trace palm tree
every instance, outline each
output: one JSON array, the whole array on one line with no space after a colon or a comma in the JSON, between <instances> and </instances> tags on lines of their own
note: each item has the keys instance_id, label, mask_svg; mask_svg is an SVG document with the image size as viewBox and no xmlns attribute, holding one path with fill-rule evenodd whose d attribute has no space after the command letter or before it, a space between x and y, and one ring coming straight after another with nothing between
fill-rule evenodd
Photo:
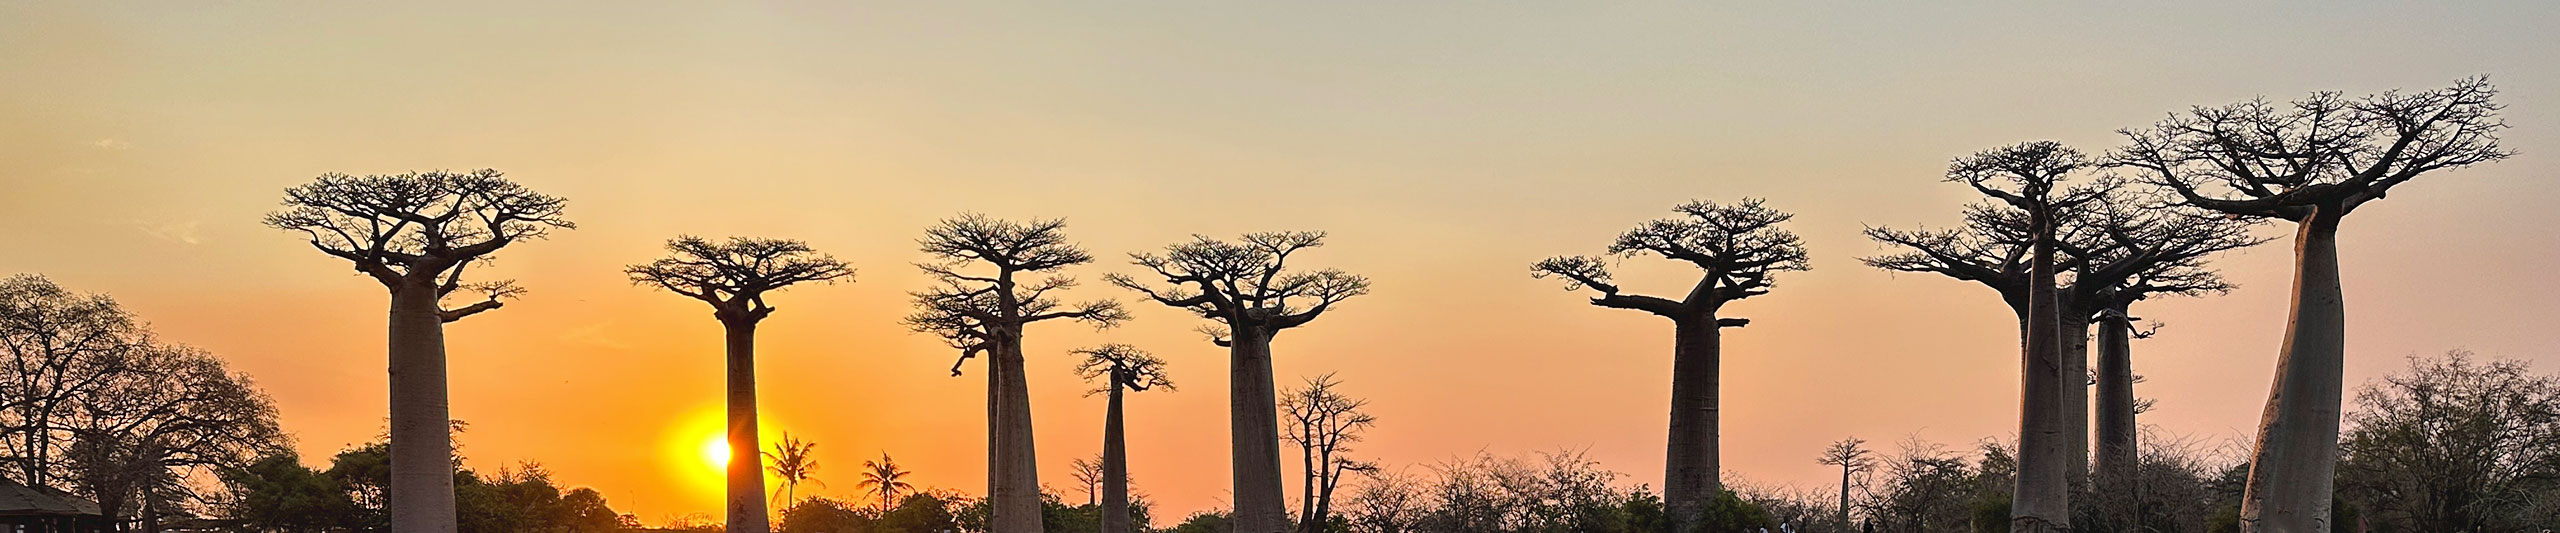
<instances>
[{"instance_id":1,"label":"palm tree","mask_svg":"<svg viewBox=\"0 0 2560 533\"><path fill-rule=\"evenodd\" d=\"M461 173L443 171L357 177L332 173L285 191L284 209L267 215L263 223L274 228L304 233L314 249L350 262L355 270L379 282L389 291L388 360L390 387L388 440L394 444L387 487L390 524L398 532L451 532L457 525L445 347L443 324L501 307L501 300L523 292L507 281L464 283L464 270L514 242L544 238L550 230L575 228L563 215L564 199L540 194L504 178L501 172L487 169ZM457 308L445 308L442 301L463 290L481 292L487 299Z\"/></svg>"},{"instance_id":2,"label":"palm tree","mask_svg":"<svg viewBox=\"0 0 2560 533\"><path fill-rule=\"evenodd\" d=\"M796 502L796 487L805 482L815 481L814 473L820 465L812 455L816 443L794 438L785 431L781 441L774 446L774 450L764 454L774 462L766 468L780 478L786 491L783 498L783 507L787 509Z\"/></svg>"},{"instance_id":3,"label":"palm tree","mask_svg":"<svg viewBox=\"0 0 2560 533\"><path fill-rule=\"evenodd\" d=\"M880 496L881 510L885 513L893 507L896 495L901 492L910 490L914 487L902 479L911 472L901 470L886 452L878 461L865 460L863 478L859 485L870 488L871 492Z\"/></svg>"},{"instance_id":4,"label":"palm tree","mask_svg":"<svg viewBox=\"0 0 2560 533\"><path fill-rule=\"evenodd\" d=\"M727 449L751 452L731 454L727 467L726 530L732 533L767 533L770 529L761 465L756 398L754 338L759 323L777 309L766 302L765 295L802 282L829 283L849 279L855 272L841 261L818 253L800 241L735 237L719 243L692 236L680 236L666 245L674 255L627 268L625 272L635 284L651 285L708 303L725 330L727 373Z\"/></svg>"}]
</instances>

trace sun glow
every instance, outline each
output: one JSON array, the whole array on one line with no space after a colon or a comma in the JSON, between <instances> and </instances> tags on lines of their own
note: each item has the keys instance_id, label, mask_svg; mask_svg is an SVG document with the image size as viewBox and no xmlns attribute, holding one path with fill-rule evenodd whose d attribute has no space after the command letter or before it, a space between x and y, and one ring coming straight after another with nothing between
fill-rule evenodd
<instances>
[{"instance_id":1,"label":"sun glow","mask_svg":"<svg viewBox=\"0 0 2560 533\"><path fill-rule=\"evenodd\" d=\"M724 471L731 456L730 447L724 435L717 434L707 436L701 446L701 457L705 464L715 471Z\"/></svg>"}]
</instances>

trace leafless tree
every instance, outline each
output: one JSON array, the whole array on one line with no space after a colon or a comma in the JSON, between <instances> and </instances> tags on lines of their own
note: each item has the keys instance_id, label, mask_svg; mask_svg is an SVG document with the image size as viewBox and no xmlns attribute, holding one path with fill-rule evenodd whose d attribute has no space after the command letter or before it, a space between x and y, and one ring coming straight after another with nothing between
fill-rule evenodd
<instances>
[{"instance_id":1,"label":"leafless tree","mask_svg":"<svg viewBox=\"0 0 2560 533\"><path fill-rule=\"evenodd\" d=\"M1176 387L1166 374L1164 361L1133 346L1122 344L1108 344L1077 351L1086 357L1077 367L1078 375L1088 381L1100 378L1107 382L1087 394L1108 394L1103 451L1094 481L1081 479L1087 463L1078 461L1080 479L1089 489L1097 484L1101 487L1102 533L1133 533L1136 529L1130 507L1124 416L1124 395L1159 388L1171 391Z\"/></svg>"},{"instance_id":2,"label":"leafless tree","mask_svg":"<svg viewBox=\"0 0 2560 533\"><path fill-rule=\"evenodd\" d=\"M754 339L757 326L776 309L766 301L766 294L802 283L829 283L851 279L855 271L839 260L818 253L801 241L738 237L716 241L682 235L668 242L669 256L624 269L633 284L652 286L710 304L725 333L727 442L730 450L727 468L726 526L730 532L763 533L771 530L768 517L756 399Z\"/></svg>"},{"instance_id":3,"label":"leafless tree","mask_svg":"<svg viewBox=\"0 0 2560 533\"><path fill-rule=\"evenodd\" d=\"M1850 519L1850 493L1853 475L1872 470L1876 462L1870 451L1863 447L1864 440L1852 437L1834 443L1825 450L1818 460L1819 464L1841 467L1842 474L1839 495L1838 524L1845 531L1852 523Z\"/></svg>"},{"instance_id":4,"label":"leafless tree","mask_svg":"<svg viewBox=\"0 0 2560 533\"><path fill-rule=\"evenodd\" d=\"M1160 278L1170 287L1154 288L1132 277L1114 274L1108 278L1113 284L1140 292L1158 303L1192 312L1217 324L1203 329L1217 345L1230 348L1230 368L1235 514L1232 524L1240 533L1279 533L1289 527L1281 485L1276 392L1272 376L1271 343L1280 331L1305 325L1348 298L1368 293L1368 280L1339 270L1291 271L1287 261L1298 252L1323 245L1324 232L1249 233L1234 243L1197 235L1192 241L1168 246L1163 254L1135 253L1132 261Z\"/></svg>"},{"instance_id":5,"label":"leafless tree","mask_svg":"<svg viewBox=\"0 0 2560 533\"><path fill-rule=\"evenodd\" d=\"M1008 222L971 213L929 227L919 245L933 260L918 264L939 286L912 294L918 310L905 320L912 329L941 336L962 353L952 372L956 376L968 358L988 354L990 486L993 531L997 533L1036 533L1042 530L1040 498L1022 343L1024 328L1034 322L1067 319L1109 328L1128 317L1117 301L1095 300L1071 305L1059 303L1054 293L1075 286L1073 278L1056 273L1064 268L1092 261L1091 255L1065 240L1063 219Z\"/></svg>"},{"instance_id":6,"label":"leafless tree","mask_svg":"<svg viewBox=\"0 0 2560 533\"><path fill-rule=\"evenodd\" d=\"M2256 100L2220 107L2199 107L2172 116L2149 128L2124 130L2129 143L2111 154L2109 163L2138 172L2150 182L2174 192L2183 203L2236 216L2294 222L2297 263L2291 317L2260 426L2241 512L2245 531L2304 532L2328 530L2342 398L2344 312L2337 270L2336 233L2346 214L2384 196L2392 188L2425 174L2505 159L2513 152L2499 146L2497 132L2504 128L2493 88L2485 78L2470 78L2443 89L2412 92L2393 91L2356 99L2325 91L2285 105Z\"/></svg>"},{"instance_id":7,"label":"leafless tree","mask_svg":"<svg viewBox=\"0 0 2560 533\"><path fill-rule=\"evenodd\" d=\"M1301 518L1299 532L1304 533L1321 533L1328 530L1332 512L1332 497L1346 473L1375 471L1375 464L1350 459L1347 455L1377 419L1363 410L1368 402L1336 391L1341 383L1329 373L1306 380L1306 384L1283 395L1281 405L1285 419L1283 438L1301 448L1303 470Z\"/></svg>"},{"instance_id":8,"label":"leafless tree","mask_svg":"<svg viewBox=\"0 0 2560 533\"><path fill-rule=\"evenodd\" d=\"M355 270L380 282L389 293L390 440L393 444L390 518L395 532L447 532L458 528L455 510L443 324L501 307L501 300L522 293L509 281L465 283L465 270L514 242L544 238L551 230L575 228L563 215L564 200L532 191L490 169L459 173L443 171L357 176L331 173L285 191L284 208L265 217L266 226L305 233L314 249L349 262ZM445 308L441 302L464 289L479 292L485 299L459 308Z\"/></svg>"},{"instance_id":9,"label":"leafless tree","mask_svg":"<svg viewBox=\"0 0 2560 533\"><path fill-rule=\"evenodd\" d=\"M1598 256L1563 256L1542 260L1531 267L1535 278L1561 277L1569 289L1589 288L1602 294L1590 300L1594 306L1644 311L1674 321L1675 337L1671 408L1664 488L1665 505L1679 531L1693 529L1706 501L1721 489L1719 456L1721 328L1747 326L1749 319L1718 316L1721 309L1730 302L1765 294L1774 284L1773 273L1808 269L1807 253L1798 237L1780 226L1793 216L1768 207L1759 199L1746 199L1735 205L1693 200L1674 209L1683 216L1649 221L1620 235L1606 250L1609 255L1623 258L1649 254L1692 264L1704 272L1682 299L1624 293L1613 279L1605 258Z\"/></svg>"}]
</instances>

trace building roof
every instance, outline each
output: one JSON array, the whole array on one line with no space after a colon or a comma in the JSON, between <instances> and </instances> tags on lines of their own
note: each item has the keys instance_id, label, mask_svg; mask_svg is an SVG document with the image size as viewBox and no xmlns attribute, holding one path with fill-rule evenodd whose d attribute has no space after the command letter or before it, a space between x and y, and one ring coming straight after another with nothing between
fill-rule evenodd
<instances>
[{"instance_id":1,"label":"building roof","mask_svg":"<svg viewBox=\"0 0 2560 533\"><path fill-rule=\"evenodd\" d=\"M30 487L0 476L0 516L103 516L99 506L95 503L59 490Z\"/></svg>"}]
</instances>

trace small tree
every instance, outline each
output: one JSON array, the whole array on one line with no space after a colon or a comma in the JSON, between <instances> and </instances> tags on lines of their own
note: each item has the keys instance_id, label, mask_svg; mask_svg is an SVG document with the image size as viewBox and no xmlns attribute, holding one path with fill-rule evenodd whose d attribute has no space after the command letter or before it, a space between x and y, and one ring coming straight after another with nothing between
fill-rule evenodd
<instances>
[{"instance_id":1,"label":"small tree","mask_svg":"<svg viewBox=\"0 0 2560 533\"><path fill-rule=\"evenodd\" d=\"M452 531L457 529L443 329L443 324L501 307L501 300L523 292L508 281L465 283L464 270L514 242L544 238L552 230L576 227L563 216L564 200L535 192L505 178L495 169L460 173L441 171L358 177L332 173L285 191L284 208L265 217L266 226L305 233L314 249L349 262L355 270L381 283L389 293L390 441L398 444L391 459L390 522L400 531ZM459 308L444 308L441 302L464 289L479 292L485 299Z\"/></svg>"},{"instance_id":2,"label":"small tree","mask_svg":"<svg viewBox=\"0 0 2560 533\"><path fill-rule=\"evenodd\" d=\"M899 467L889 455L884 452L880 460L876 461L865 460L863 478L859 485L868 488L880 498L881 509L884 513L895 507L896 497L899 493L911 491L914 487L903 479L910 473Z\"/></svg>"},{"instance_id":3,"label":"small tree","mask_svg":"<svg viewBox=\"0 0 2560 533\"><path fill-rule=\"evenodd\" d=\"M1852 437L1834 443L1826 449L1818 460L1819 464L1841 467L1842 472L1839 496L1838 523L1844 530L1850 526L1850 492L1853 475L1872 470L1876 461L1869 450L1863 448L1864 440Z\"/></svg>"},{"instance_id":4,"label":"small tree","mask_svg":"<svg viewBox=\"0 0 2560 533\"><path fill-rule=\"evenodd\" d=\"M2297 265L2291 316L2257 437L2240 516L2248 531L2305 532L2328 531L2342 401L2345 323L2337 261L2337 231L2345 215L2424 174L2505 159L2513 153L2499 145L2498 131L2504 128L2494 89L2485 78L2470 78L2443 89L2406 93L2394 91L2357 99L2326 91L2286 105L2257 100L2221 107L2200 107L2170 117L2151 128L2123 131L2129 143L2112 154L2109 163L2141 173L2149 182L2173 191L2184 204L2236 216L2294 222Z\"/></svg>"},{"instance_id":5,"label":"small tree","mask_svg":"<svg viewBox=\"0 0 2560 533\"><path fill-rule=\"evenodd\" d=\"M776 443L771 451L763 452L773 463L767 468L780 479L785 490L782 500L784 509L790 508L799 501L796 497L796 488L805 483L816 482L814 475L820 465L813 455L816 443L795 438L785 431L780 442Z\"/></svg>"},{"instance_id":6,"label":"small tree","mask_svg":"<svg viewBox=\"0 0 2560 533\"><path fill-rule=\"evenodd\" d=\"M727 528L731 533L763 533L770 530L764 487L756 392L754 338L757 326L777 308L766 302L766 294L802 283L831 283L850 279L855 272L841 261L816 252L800 241L735 237L721 243L690 236L681 236L667 243L672 256L625 268L632 283L654 286L710 304L726 335L728 446L732 450L727 465Z\"/></svg>"},{"instance_id":7,"label":"small tree","mask_svg":"<svg viewBox=\"0 0 2560 533\"><path fill-rule=\"evenodd\" d=\"M1693 200L1674 209L1685 217L1653 220L1621 234L1606 250L1610 256L1625 257L1649 254L1689 263L1704 272L1683 297L1676 299L1625 293L1615 284L1604 258L1596 256L1562 256L1539 261L1532 268L1534 278L1562 277L1570 291L1589 287L1601 294L1589 301L1594 306L1644 311L1675 322L1672 400L1664 486L1665 505L1678 531L1694 530L1708 500L1721 491L1719 437L1721 328L1747 326L1749 319L1719 316L1722 307L1732 302L1765 294L1774 284L1774 273L1808 269L1807 254L1798 236L1780 226L1793 216L1768 207L1759 199L1746 199L1736 205Z\"/></svg>"},{"instance_id":8,"label":"small tree","mask_svg":"<svg viewBox=\"0 0 2560 533\"><path fill-rule=\"evenodd\" d=\"M1065 240L1063 220L1055 219L1021 223L965 214L930 227L919 245L934 260L917 265L939 286L912 294L917 310L905 320L912 329L941 336L962 353L952 372L956 376L967 359L982 353L989 355L988 367L991 528L998 533L1035 533L1043 529L1028 387L1024 374L1023 336L1026 325L1047 320L1077 320L1107 329L1128 317L1117 301L1097 300L1071 305L1061 304L1053 293L1075 286L1074 278L1055 274L1066 267L1091 262L1091 255ZM969 273L970 267L993 272Z\"/></svg>"},{"instance_id":9,"label":"small tree","mask_svg":"<svg viewBox=\"0 0 2560 533\"><path fill-rule=\"evenodd\" d=\"M1349 459L1351 444L1360 441L1364 432L1375 424L1376 419L1364 411L1367 400L1350 397L1334 390L1341 384L1331 373L1307 379L1302 387L1287 392L1280 403L1287 422L1283 437L1301 448L1303 469L1301 521L1299 531L1303 533L1321 533L1327 530L1332 517L1332 497L1347 472L1371 472L1377 468L1374 464Z\"/></svg>"},{"instance_id":10,"label":"small tree","mask_svg":"<svg viewBox=\"0 0 2560 533\"><path fill-rule=\"evenodd\" d=\"M1100 463L1096 465L1078 460L1079 481L1090 488L1098 484L1101 490L1102 533L1131 533L1137 529L1131 512L1124 419L1124 394L1158 388L1174 390L1174 384L1166 375L1164 361L1134 347L1123 344L1108 344L1101 347L1077 350L1087 358L1076 367L1078 375L1088 381L1099 378L1107 381L1087 394L1108 394L1103 451ZM1093 466L1093 479L1084 479L1088 466Z\"/></svg>"},{"instance_id":11,"label":"small tree","mask_svg":"<svg viewBox=\"0 0 2560 533\"><path fill-rule=\"evenodd\" d=\"M1323 232L1249 233L1234 243L1197 235L1189 242L1168 246L1163 254L1132 253L1133 263L1150 270L1171 287L1156 290L1132 277L1115 274L1108 278L1113 284L1142 293L1158 303L1189 311L1218 324L1204 329L1216 345L1230 348L1231 428L1236 532L1277 533L1289 527L1281 485L1276 392L1272 374L1271 343L1280 331L1305 325L1343 301L1368 292L1368 280L1339 270L1291 271L1287 262L1295 253L1323 245Z\"/></svg>"}]
</instances>

